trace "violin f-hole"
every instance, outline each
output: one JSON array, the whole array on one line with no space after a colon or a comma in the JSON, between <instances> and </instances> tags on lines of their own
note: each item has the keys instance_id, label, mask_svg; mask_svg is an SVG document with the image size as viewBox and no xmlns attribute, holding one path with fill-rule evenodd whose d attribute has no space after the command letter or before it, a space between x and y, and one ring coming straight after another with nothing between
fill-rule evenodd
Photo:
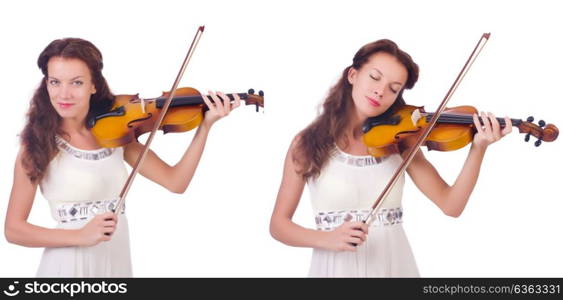
<instances>
[{"instance_id":1,"label":"violin f-hole","mask_svg":"<svg viewBox=\"0 0 563 300\"><path fill-rule=\"evenodd\" d=\"M152 118L153 114L149 112L147 116L147 117L136 119L129 122L128 122L127 126L128 128L132 128L133 126L132 124L137 122L141 122L148 119Z\"/></svg>"}]
</instances>

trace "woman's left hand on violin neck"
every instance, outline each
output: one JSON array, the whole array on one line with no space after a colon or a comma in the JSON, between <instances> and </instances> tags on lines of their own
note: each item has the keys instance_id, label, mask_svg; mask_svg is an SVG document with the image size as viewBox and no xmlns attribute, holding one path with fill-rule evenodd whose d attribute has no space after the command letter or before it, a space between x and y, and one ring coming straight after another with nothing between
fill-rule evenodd
<instances>
[{"instance_id":1,"label":"woman's left hand on violin neck","mask_svg":"<svg viewBox=\"0 0 563 300\"><path fill-rule=\"evenodd\" d=\"M482 150L484 150L491 144L499 140L508 134L512 131L512 123L509 117L504 118L506 125L502 129L499 123L494 114L490 113L481 112L482 125L477 114L473 114L473 119L475 127L478 132L474 135L473 142L473 147L476 147Z\"/></svg>"},{"instance_id":2,"label":"woman's left hand on violin neck","mask_svg":"<svg viewBox=\"0 0 563 300\"><path fill-rule=\"evenodd\" d=\"M224 117L228 115L233 110L240 106L240 98L237 94L233 94L234 101L232 104L228 97L224 93L220 92L215 92L209 91L207 95L201 95L204 101L208 108L208 109L205 113L204 118L200 126L205 126L209 129L215 122Z\"/></svg>"}]
</instances>

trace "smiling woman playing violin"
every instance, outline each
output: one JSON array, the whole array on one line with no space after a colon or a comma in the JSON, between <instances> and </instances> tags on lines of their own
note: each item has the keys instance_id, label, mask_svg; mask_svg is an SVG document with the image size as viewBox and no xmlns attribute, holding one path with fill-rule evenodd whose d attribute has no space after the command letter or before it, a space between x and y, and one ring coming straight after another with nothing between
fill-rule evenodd
<instances>
[{"instance_id":1,"label":"smiling woman playing violin","mask_svg":"<svg viewBox=\"0 0 563 300\"><path fill-rule=\"evenodd\" d=\"M14 178L5 225L5 235L9 242L29 247L46 247L37 274L41 277L132 277L127 220L123 211L118 219L112 209L113 202L128 176L124 161L133 166L144 145L134 141L122 147L102 148L87 126L87 119L109 110L113 105L115 97L111 92L101 71L103 66L101 52L91 43L83 39L68 38L52 41L38 57L38 64L44 76L31 101L27 122L21 136L21 147L15 162ZM142 175L175 193L183 193L191 181L203 152L207 137L213 124L240 105L240 97L234 94L234 104L220 99L227 99L223 92L202 97L208 108L187 150L179 162L173 166L168 165L153 152L149 152L144 163L139 170ZM38 186L50 205L52 215L59 224L55 230L31 224L27 221Z\"/></svg>"},{"instance_id":2,"label":"smiling woman playing violin","mask_svg":"<svg viewBox=\"0 0 563 300\"><path fill-rule=\"evenodd\" d=\"M309 275L315 277L418 277L419 273L410 246L403 230L401 201L404 178L393 188L369 227L362 221L376 198L403 160L399 153L380 158L371 157L362 141L362 126L365 120L371 117L388 115L405 104L402 96L405 89L412 89L418 78L418 67L407 53L399 49L395 43L389 40L380 40L363 46L354 56L352 65L346 68L338 82L331 89L323 104L323 110L316 120L298 134L292 143L286 157L283 177L270 223L270 232L275 239L291 246L314 248ZM474 120L477 130L464 166L454 184L449 186L419 150L407 171L418 188L448 216L457 217L461 214L476 183L486 149L492 143L500 139L511 131L511 119L504 118L505 126L502 130L499 121L490 113L481 113L483 124L474 115ZM307 229L291 221L300 199L306 183L310 188L313 209L316 215L317 230Z\"/></svg>"}]
</instances>

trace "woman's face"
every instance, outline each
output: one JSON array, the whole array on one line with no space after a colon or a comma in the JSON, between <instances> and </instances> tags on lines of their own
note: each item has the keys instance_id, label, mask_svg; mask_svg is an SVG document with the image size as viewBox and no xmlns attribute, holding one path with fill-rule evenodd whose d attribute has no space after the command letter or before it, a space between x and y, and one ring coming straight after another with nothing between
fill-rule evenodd
<instances>
[{"instance_id":1,"label":"woman's face","mask_svg":"<svg viewBox=\"0 0 563 300\"><path fill-rule=\"evenodd\" d=\"M371 117L379 115L387 110L395 101L399 93L406 82L408 75L406 68L393 56L384 52L379 52L372 55L364 65L358 70L351 68L348 73L348 79L352 87L352 96L355 106L357 116L362 120Z\"/></svg>"},{"instance_id":2,"label":"woman's face","mask_svg":"<svg viewBox=\"0 0 563 300\"><path fill-rule=\"evenodd\" d=\"M79 59L57 57L53 57L49 59L47 66L48 73L47 84L47 88L51 103L60 116L64 119L74 119L77 121L83 121L87 115L89 108L90 95L95 94L96 90L92 80L90 71L86 63Z\"/></svg>"}]
</instances>

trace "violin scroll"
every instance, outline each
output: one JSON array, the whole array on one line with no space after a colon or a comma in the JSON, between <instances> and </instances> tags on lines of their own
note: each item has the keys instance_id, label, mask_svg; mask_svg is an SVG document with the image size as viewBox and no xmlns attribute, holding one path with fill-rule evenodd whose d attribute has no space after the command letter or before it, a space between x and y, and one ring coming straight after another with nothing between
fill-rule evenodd
<instances>
[{"instance_id":1,"label":"violin scroll","mask_svg":"<svg viewBox=\"0 0 563 300\"><path fill-rule=\"evenodd\" d=\"M255 91L253 88L249 89L245 100L246 105L255 105L256 107L256 112L260 111L259 110L259 107L264 107L264 93L261 89L258 93L258 95L254 95Z\"/></svg>"},{"instance_id":2,"label":"violin scroll","mask_svg":"<svg viewBox=\"0 0 563 300\"><path fill-rule=\"evenodd\" d=\"M537 147L541 145L542 141L549 142L556 140L559 132L557 127L552 124L546 124L544 120L540 120L537 125L533 123L535 117L529 116L525 122L523 121L518 124L514 124L518 127L520 133L526 133L525 140L527 143L530 139L530 136L535 136L538 140L533 144Z\"/></svg>"}]
</instances>

